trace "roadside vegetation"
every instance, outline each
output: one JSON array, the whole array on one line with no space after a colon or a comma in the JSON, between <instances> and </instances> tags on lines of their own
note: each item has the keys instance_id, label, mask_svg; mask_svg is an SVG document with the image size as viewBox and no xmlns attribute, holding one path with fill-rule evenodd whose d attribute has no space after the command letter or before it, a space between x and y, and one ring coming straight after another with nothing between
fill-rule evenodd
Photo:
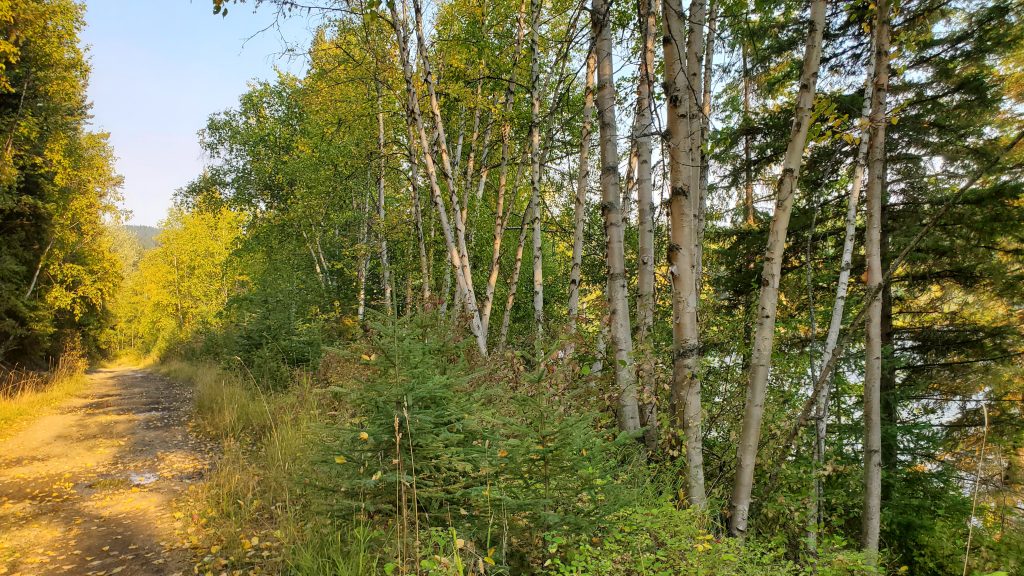
<instances>
[{"instance_id":1,"label":"roadside vegetation","mask_svg":"<svg viewBox=\"0 0 1024 576\"><path fill-rule=\"evenodd\" d=\"M316 371L296 370L288 387L275 389L268 381L255 379L246 368L173 360L161 364L161 372L196 385L196 418L203 432L221 440L222 455L209 479L191 492L183 529L198 552L198 572L326 574L395 574L413 570L432 575L507 573L628 575L654 573L695 573L715 575L811 573L788 558L785 539L755 538L744 543L721 536L723 525L710 514L677 506L677 470L671 463L646 463L634 438L617 433L592 396L568 392L564 369L507 370L472 361L471 340L451 344L446 326L436 316L396 321L378 317L370 340L327 351ZM825 543L817 565L823 574L874 574L862 557L837 541Z\"/></svg>"},{"instance_id":2,"label":"roadside vegetation","mask_svg":"<svg viewBox=\"0 0 1024 576\"><path fill-rule=\"evenodd\" d=\"M47 371L13 370L0 370L0 437L9 436L18 429L18 425L36 417L81 391L85 384L84 372L88 362L78 353L73 350L66 350L56 365Z\"/></svg>"}]
</instances>

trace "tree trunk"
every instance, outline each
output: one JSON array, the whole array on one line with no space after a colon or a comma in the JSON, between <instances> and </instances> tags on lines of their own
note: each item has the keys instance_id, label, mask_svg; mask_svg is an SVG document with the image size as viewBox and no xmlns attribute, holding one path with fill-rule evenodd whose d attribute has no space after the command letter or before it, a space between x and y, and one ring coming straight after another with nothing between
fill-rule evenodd
<instances>
[{"instance_id":1,"label":"tree trunk","mask_svg":"<svg viewBox=\"0 0 1024 576\"><path fill-rule=\"evenodd\" d=\"M667 143L669 150L669 177L670 181L669 222L670 241L668 254L673 292L673 371L671 389L671 402L675 428L681 433L686 455L687 497L691 505L703 506L705 502L705 488L703 463L701 394L699 377L699 336L697 320L696 256L694 252L697 198L699 194L699 158L692 155L701 148L692 141L699 138L701 133L699 121L693 112L699 113L696 84L701 78L699 71L701 61L705 7L704 0L691 1L688 28L680 0L663 0L665 86L667 105ZM682 46L685 33L686 47Z\"/></svg>"},{"instance_id":2,"label":"tree trunk","mask_svg":"<svg viewBox=\"0 0 1024 576\"><path fill-rule=\"evenodd\" d=\"M369 208L369 201L368 197L364 197L363 216L363 221L360 240L361 246L361 252L358 265L357 274L358 293L357 300L357 315L358 321L362 324L365 319L366 299L366 283L368 271L369 259L369 252L366 247L369 242L369 223L370 219Z\"/></svg>"},{"instance_id":3,"label":"tree trunk","mask_svg":"<svg viewBox=\"0 0 1024 576\"><path fill-rule=\"evenodd\" d=\"M743 90L742 113L743 135L744 169L744 194L743 203L746 225L751 226L755 225L754 197L753 193L754 187L752 172L750 115L752 84L749 72L747 46L747 40L742 38L741 44L742 78Z\"/></svg>"},{"instance_id":4,"label":"tree trunk","mask_svg":"<svg viewBox=\"0 0 1024 576\"><path fill-rule=\"evenodd\" d=\"M489 332L489 322L493 309L494 293L500 270L501 250L505 230L511 210L505 210L505 198L507 191L508 167L511 156L511 119L514 101L516 81L516 71L520 56L525 30L525 0L520 3L517 19L517 32L513 55L513 64L504 97L504 113L502 117L501 140L501 158L496 202L492 257L485 293L482 316L485 334ZM485 167L481 177L481 184L478 190L478 197L482 197L483 187L487 172ZM513 186L513 191L518 190L519 174L518 171ZM485 134L485 142L490 137Z\"/></svg>"},{"instance_id":5,"label":"tree trunk","mask_svg":"<svg viewBox=\"0 0 1024 576\"><path fill-rule=\"evenodd\" d=\"M395 314L388 248L386 235L385 208L385 175L387 164L385 149L386 142L383 103L379 79L375 84L377 108L379 170L377 177L376 226L380 255L384 302L384 306L387 315Z\"/></svg>"},{"instance_id":6,"label":"tree trunk","mask_svg":"<svg viewBox=\"0 0 1024 576\"><path fill-rule=\"evenodd\" d=\"M415 32L417 39L417 51L423 72L424 83L426 87L437 141L436 142L441 161L442 174L446 179L451 203L455 237L461 261L462 274L466 286L459 297L465 300L463 304L470 315L479 317L465 234L465 219L459 198L456 180L456 171L452 164L447 141L446 131L436 91L435 81L427 48L426 38L423 27L423 16L420 0L412 0L414 14ZM486 348L486 339L481 345Z\"/></svg>"},{"instance_id":7,"label":"tree trunk","mask_svg":"<svg viewBox=\"0 0 1024 576\"><path fill-rule=\"evenodd\" d=\"M51 249L55 241L55 237L51 237L43 253L40 257L39 261L29 286L23 299L28 300L34 291L38 281L40 274L45 262L46 257Z\"/></svg>"},{"instance_id":8,"label":"tree trunk","mask_svg":"<svg viewBox=\"0 0 1024 576\"><path fill-rule=\"evenodd\" d=\"M869 562L873 564L877 561L880 525L881 501L881 451L880 386L882 354L881 345L881 327L882 303L879 292L884 281L881 263L880 243L884 173L886 109L889 75L889 50L890 40L888 0L878 0L873 25L875 37L874 47L876 67L874 73L870 123L871 131L868 156L867 207L865 250L867 265L867 290L870 295L866 320L864 395L864 507L862 517L862 543Z\"/></svg>"},{"instance_id":9,"label":"tree trunk","mask_svg":"<svg viewBox=\"0 0 1024 576\"><path fill-rule=\"evenodd\" d=\"M472 187L472 179L475 166L476 152L480 126L481 115L483 106L481 104L482 82L478 80L475 95L475 100L473 126L469 144L469 150L463 183L464 195L468 194L468 190ZM463 196L467 198L465 202L468 211L468 196Z\"/></svg>"},{"instance_id":10,"label":"tree trunk","mask_svg":"<svg viewBox=\"0 0 1024 576\"><path fill-rule=\"evenodd\" d=\"M429 259L426 245L422 217L422 212L419 195L419 184L418 161L415 149L414 129L412 123L407 124L408 139L409 181L413 203L414 221L417 237L420 264L421 282L421 293L424 307L429 306L431 294L431 284Z\"/></svg>"},{"instance_id":11,"label":"tree trunk","mask_svg":"<svg viewBox=\"0 0 1024 576\"><path fill-rule=\"evenodd\" d=\"M640 399L639 405L641 425L645 427L644 442L648 450L653 452L657 447L659 434L657 412L657 388L654 379L654 365L650 337L653 328L655 304L654 297L655 274L654 247L654 218L652 156L652 134L654 130L652 93L655 81L655 45L657 13L656 0L638 0L638 17L642 38L642 49L639 67L636 111L633 131L636 153L636 177L638 237L637 322L637 346L639 353L637 376Z\"/></svg>"},{"instance_id":12,"label":"tree trunk","mask_svg":"<svg viewBox=\"0 0 1024 576\"><path fill-rule=\"evenodd\" d=\"M464 229L461 223L461 214L458 210L458 200L452 180L449 163L445 163L449 178L449 184L455 211L453 219L460 237L456 238L451 226L447 210L442 197L429 140L427 136L418 100L417 90L413 81L413 71L409 53L409 47L404 20L399 17L395 0L389 0L388 4L396 34L408 98L408 113L411 117L418 133L421 148L424 154L424 164L433 199L451 261L456 273L455 277L459 293L464 294L463 303L470 318L470 328L475 337L481 354L487 355L486 334L483 330L473 291L472 276L468 259L461 256L465 253ZM431 102L435 112L435 122L440 123L440 115L433 89L432 77L428 67L425 71L427 78L427 84L432 94ZM422 39L421 16L418 7L418 0L414 0L421 45L420 52L424 53L425 47ZM445 148L442 144L442 158L448 158ZM427 59L425 54L422 54L423 61Z\"/></svg>"},{"instance_id":13,"label":"tree trunk","mask_svg":"<svg viewBox=\"0 0 1024 576\"><path fill-rule=\"evenodd\" d=\"M747 531L751 495L773 345L782 261L788 226L792 210L794 192L802 162L802 157L806 144L820 63L822 36L825 23L825 0L812 0L810 9L811 13L796 105L796 111L777 189L776 207L769 233L761 279L761 285L742 429L737 451L737 472L731 500L730 534L742 537Z\"/></svg>"},{"instance_id":14,"label":"tree trunk","mask_svg":"<svg viewBox=\"0 0 1024 576\"><path fill-rule=\"evenodd\" d=\"M604 217L608 271L608 302L610 318L610 333L615 359L615 379L619 395L618 419L621 430L632 431L640 428L631 331L624 264L624 245L619 180L611 24L608 0L592 0L592 27L595 46L597 77L596 99L599 133L601 169L602 211Z\"/></svg>"},{"instance_id":15,"label":"tree trunk","mask_svg":"<svg viewBox=\"0 0 1024 576\"><path fill-rule=\"evenodd\" d=\"M314 233L314 243L316 247L317 257L319 258L320 266L323 272L324 278L328 287L333 287L334 281L330 273L330 268L324 255L320 240L320 233Z\"/></svg>"},{"instance_id":16,"label":"tree trunk","mask_svg":"<svg viewBox=\"0 0 1024 576\"><path fill-rule=\"evenodd\" d=\"M326 283L320 263L320 260L315 250L314 246L310 240L309 236L304 229L301 232L314 263L314 269L322 288L326 288ZM30 292L35 283L35 277L30 289Z\"/></svg>"},{"instance_id":17,"label":"tree trunk","mask_svg":"<svg viewBox=\"0 0 1024 576\"><path fill-rule=\"evenodd\" d=\"M488 158L490 150L490 144L493 122L493 118L488 122L484 132L482 146L482 152L480 158L480 176L476 186L477 211L479 209L488 178L490 167L488 164Z\"/></svg>"},{"instance_id":18,"label":"tree trunk","mask_svg":"<svg viewBox=\"0 0 1024 576\"><path fill-rule=\"evenodd\" d=\"M915 235L907 242L885 270L881 283L882 287L889 282L895 271L905 263L908 257L942 220L954 205L958 201L995 167L1004 161L1024 139L1024 130L1020 130L994 157L976 171L963 183L919 229ZM831 377L837 367L838 361L848 342L848 332L840 335L832 356L821 368L815 381L811 393L792 422L789 432L782 443L779 453L786 454L813 411L816 396ZM854 325L867 320L869 306L864 306L850 323ZM881 293L880 286L867 292L865 300L870 301Z\"/></svg>"},{"instance_id":19,"label":"tree trunk","mask_svg":"<svg viewBox=\"0 0 1024 576\"><path fill-rule=\"evenodd\" d=\"M531 0L531 12L532 18L530 47L531 45L531 114L530 135L531 157L531 193L533 241L533 301L535 332L535 338L538 346L543 337L543 263L540 192L541 182L540 115L540 59L538 37L542 4L540 0Z\"/></svg>"},{"instance_id":20,"label":"tree trunk","mask_svg":"<svg viewBox=\"0 0 1024 576\"><path fill-rule=\"evenodd\" d=\"M503 351L507 342L508 330L509 330L511 314L515 301L521 269L525 244L528 230L527 223L527 219L532 210L532 206L528 206L523 215L520 230L520 234L515 255L514 264L509 286L503 318L499 336L498 350Z\"/></svg>"},{"instance_id":21,"label":"tree trunk","mask_svg":"<svg viewBox=\"0 0 1024 576\"><path fill-rule=\"evenodd\" d=\"M840 265L840 270L832 312L823 352L819 365L824 366L828 363L835 350L841 328L847 296L856 234L856 220L860 194L863 186L870 132L869 128L874 70L874 58L873 53L867 68L861 118L860 141L857 150L846 214L844 242ZM816 470L821 470L824 460L831 386L830 380L815 396L815 441L813 455ZM823 494L821 478L816 474L814 481L814 489L810 506L808 544L813 554L817 548L817 532L821 524L820 503Z\"/></svg>"},{"instance_id":22,"label":"tree trunk","mask_svg":"<svg viewBox=\"0 0 1024 576\"><path fill-rule=\"evenodd\" d=\"M699 298L702 286L703 268L703 243L706 225L707 195L710 171L710 158L705 144L708 140L710 125L712 88L711 84L713 68L714 46L716 31L716 3L712 1L708 7L707 30L707 39L704 50L701 109L700 120L700 133L699 146L693 157L700 160L699 173L699 187L698 206L696 212L697 221L696 226L696 236L694 240L696 290Z\"/></svg>"},{"instance_id":23,"label":"tree trunk","mask_svg":"<svg viewBox=\"0 0 1024 576\"><path fill-rule=\"evenodd\" d=\"M586 211L586 198L589 187L590 173L590 162L589 157L591 142L591 125L594 108L594 81L596 62L593 49L587 55L584 85L584 101L577 185L575 195L573 218L574 223L572 259L568 292L568 316L570 332L575 332L579 314L579 295L583 247L583 240Z\"/></svg>"}]
</instances>

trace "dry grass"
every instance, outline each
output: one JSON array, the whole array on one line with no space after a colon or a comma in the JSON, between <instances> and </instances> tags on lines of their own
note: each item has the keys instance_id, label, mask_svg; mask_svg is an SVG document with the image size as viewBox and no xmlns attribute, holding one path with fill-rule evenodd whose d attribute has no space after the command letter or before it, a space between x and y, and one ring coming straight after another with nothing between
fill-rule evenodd
<instances>
[{"instance_id":1,"label":"dry grass","mask_svg":"<svg viewBox=\"0 0 1024 576\"><path fill-rule=\"evenodd\" d=\"M312 513L306 500L318 424L326 415L310 378L298 376L286 391L270 393L244 369L232 373L213 365L169 360L157 369L171 378L191 382L195 387L195 419L202 431L221 442L221 456L206 481L191 490L186 506L189 525L186 533L194 548L205 551L197 567L200 573L210 570L216 573L225 568L256 570L262 573L330 574L369 574L376 563L366 548L370 533L365 529L343 535Z\"/></svg>"},{"instance_id":2,"label":"dry grass","mask_svg":"<svg viewBox=\"0 0 1024 576\"><path fill-rule=\"evenodd\" d=\"M84 375L85 363L78 359L71 361L62 361L48 371L31 371L18 369L0 370L0 436L7 436L14 432L17 426L37 416L67 399L83 389L86 383Z\"/></svg>"}]
</instances>

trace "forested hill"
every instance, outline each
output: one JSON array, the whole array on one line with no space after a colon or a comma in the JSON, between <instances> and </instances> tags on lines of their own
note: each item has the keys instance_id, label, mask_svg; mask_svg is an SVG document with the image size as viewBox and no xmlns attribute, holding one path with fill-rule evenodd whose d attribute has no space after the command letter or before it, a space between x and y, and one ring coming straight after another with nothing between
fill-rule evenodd
<instances>
[{"instance_id":1,"label":"forested hill","mask_svg":"<svg viewBox=\"0 0 1024 576\"><path fill-rule=\"evenodd\" d=\"M125 227L138 242L140 247L144 250L148 250L154 248L158 243L157 239L160 229L156 227L143 225L126 225Z\"/></svg>"},{"instance_id":2,"label":"forested hill","mask_svg":"<svg viewBox=\"0 0 1024 576\"><path fill-rule=\"evenodd\" d=\"M436 0L255 2L285 17L314 18L305 71L252 82L232 108L212 112L198 137L208 165L177 193L153 247L140 254L111 250L116 184L105 139L83 129L85 65L76 41L82 13L70 0L16 0L19 9L0 13L0 28L20 31L0 67L0 128L11 126L0 205L0 361L52 361L67 338L83 342L93 355L144 358L195 386L195 429L220 444L217 470L189 495L179 518L198 573L447 575L836 574L1024 574L1024 1L1018 0L687 0ZM230 19L241 2L213 0L213 10Z\"/></svg>"}]
</instances>

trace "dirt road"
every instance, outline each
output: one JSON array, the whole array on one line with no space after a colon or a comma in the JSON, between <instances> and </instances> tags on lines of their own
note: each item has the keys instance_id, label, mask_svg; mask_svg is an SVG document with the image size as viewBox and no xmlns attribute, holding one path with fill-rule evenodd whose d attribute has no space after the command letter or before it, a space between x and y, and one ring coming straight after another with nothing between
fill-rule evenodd
<instances>
[{"instance_id":1,"label":"dirt road","mask_svg":"<svg viewBox=\"0 0 1024 576\"><path fill-rule=\"evenodd\" d=\"M127 368L93 371L83 393L19 431L15 436L0 441L0 575L158 576L193 573L188 553L176 533L177 517L175 502L191 484L201 479L209 464L209 447L189 433L187 425L191 407L190 388L149 372Z\"/></svg>"}]
</instances>

